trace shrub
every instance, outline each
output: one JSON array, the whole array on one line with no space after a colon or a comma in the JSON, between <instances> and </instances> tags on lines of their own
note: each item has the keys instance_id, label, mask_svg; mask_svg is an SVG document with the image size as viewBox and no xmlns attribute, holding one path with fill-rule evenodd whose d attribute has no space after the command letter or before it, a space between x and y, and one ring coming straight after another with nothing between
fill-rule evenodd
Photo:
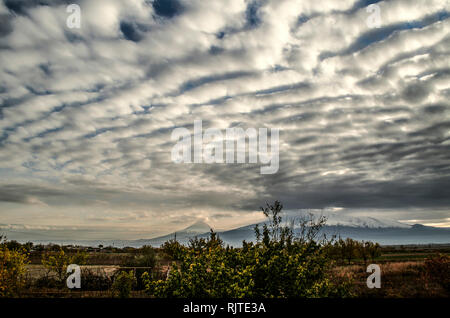
<instances>
[{"instance_id":1,"label":"shrub","mask_svg":"<svg viewBox=\"0 0 450 318\"><path fill-rule=\"evenodd\" d=\"M127 271L121 271L116 277L113 284L112 289L114 293L114 295L116 295L121 298L129 298L132 290L136 283L136 279L134 275L133 271L125 272Z\"/></svg>"},{"instance_id":2,"label":"shrub","mask_svg":"<svg viewBox=\"0 0 450 318\"><path fill-rule=\"evenodd\" d=\"M150 246L144 246L134 252L137 254L127 259L123 262L123 266L128 267L135 267L135 274L137 278L136 281L136 287L139 289L143 289L144 285L141 278L142 274L147 271L151 272L155 269L156 261L156 253L154 249Z\"/></svg>"},{"instance_id":3,"label":"shrub","mask_svg":"<svg viewBox=\"0 0 450 318\"><path fill-rule=\"evenodd\" d=\"M126 266L139 267L147 267L152 268L155 266L156 262L156 253L154 249L150 246L144 246L138 250L136 254L132 259L125 262Z\"/></svg>"},{"instance_id":4,"label":"shrub","mask_svg":"<svg viewBox=\"0 0 450 318\"><path fill-rule=\"evenodd\" d=\"M0 297L14 297L19 294L25 283L26 266L28 263L28 255L22 247L18 247L15 249L9 250L7 243L2 241L4 237L0 236Z\"/></svg>"},{"instance_id":5,"label":"shrub","mask_svg":"<svg viewBox=\"0 0 450 318\"><path fill-rule=\"evenodd\" d=\"M49 278L49 275L54 275L56 279L60 284L64 284L67 276L67 269L68 265L72 264L83 265L86 263L88 257L86 252L78 252L74 255L70 255L60 248L58 252L47 252L42 255L42 259L41 261L46 270L46 277Z\"/></svg>"},{"instance_id":6,"label":"shrub","mask_svg":"<svg viewBox=\"0 0 450 318\"><path fill-rule=\"evenodd\" d=\"M183 252L178 265L174 262L167 280L151 280L149 275L143 276L147 292L156 297L211 298L276 297L321 297L344 296L350 295L345 284L337 285L332 283L329 276L332 261L328 256L326 246L330 243L324 240L319 241L317 236L325 220L321 217L317 222L312 218L300 220L299 225L301 230L299 235L294 235L293 226L281 226L281 215L282 206L278 201L273 205L269 205L261 210L269 220L268 224L263 225L262 232L255 226L256 244L243 241L243 247L239 249L224 247L222 242L215 232L211 232L209 239L193 239Z\"/></svg>"},{"instance_id":7,"label":"shrub","mask_svg":"<svg viewBox=\"0 0 450 318\"><path fill-rule=\"evenodd\" d=\"M185 247L181 244L175 238L165 242L161 247L164 253L168 255L172 260L180 260L182 256L185 249Z\"/></svg>"}]
</instances>

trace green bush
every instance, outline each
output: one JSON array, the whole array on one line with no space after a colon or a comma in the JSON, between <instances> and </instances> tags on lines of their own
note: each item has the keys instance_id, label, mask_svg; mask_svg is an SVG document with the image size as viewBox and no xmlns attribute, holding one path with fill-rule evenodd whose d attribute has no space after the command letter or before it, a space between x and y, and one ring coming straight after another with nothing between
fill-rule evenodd
<instances>
[{"instance_id":1,"label":"green bush","mask_svg":"<svg viewBox=\"0 0 450 318\"><path fill-rule=\"evenodd\" d=\"M155 266L156 262L156 253L154 249L150 246L143 246L143 247L136 251L134 256L130 259L127 259L123 264L123 265L131 267L145 267L152 268Z\"/></svg>"},{"instance_id":2,"label":"green bush","mask_svg":"<svg viewBox=\"0 0 450 318\"><path fill-rule=\"evenodd\" d=\"M184 250L178 263L173 263L170 273L166 280L152 280L149 274L142 275L148 293L153 296L158 297L206 298L281 297L318 297L349 296L348 288L346 284L335 285L329 277L332 261L327 252L327 247L330 243L325 240L318 240L318 234L325 221L322 217L316 221L312 218L299 220L300 234L294 235L293 226L281 226L281 211L283 206L278 202L261 209L269 221L261 230L255 226L256 243L248 243L244 241L242 248L225 247L219 237L213 231L208 239L194 239L190 241L189 247Z\"/></svg>"},{"instance_id":3,"label":"green bush","mask_svg":"<svg viewBox=\"0 0 450 318\"><path fill-rule=\"evenodd\" d=\"M181 259L185 250L185 247L181 244L175 238L168 241L164 243L161 247L161 248L165 254L169 256L171 259L176 261Z\"/></svg>"},{"instance_id":4,"label":"green bush","mask_svg":"<svg viewBox=\"0 0 450 318\"><path fill-rule=\"evenodd\" d=\"M0 236L0 297L17 297L25 283L26 266L28 263L28 255L25 249L21 246L17 246L13 249L8 249L8 243L4 241L3 236Z\"/></svg>"},{"instance_id":5,"label":"green bush","mask_svg":"<svg viewBox=\"0 0 450 318\"><path fill-rule=\"evenodd\" d=\"M135 267L134 271L136 276L136 285L137 289L144 289L144 284L142 281L141 277L144 272L152 272L155 270L156 262L156 253L154 249L150 246L144 246L134 252L136 254L126 260L121 264L125 267Z\"/></svg>"},{"instance_id":6,"label":"green bush","mask_svg":"<svg viewBox=\"0 0 450 318\"><path fill-rule=\"evenodd\" d=\"M129 298L132 290L136 283L136 279L134 275L133 271L121 271L116 277L113 284L112 288L114 295L119 297L120 298Z\"/></svg>"},{"instance_id":7,"label":"green bush","mask_svg":"<svg viewBox=\"0 0 450 318\"><path fill-rule=\"evenodd\" d=\"M50 274L58 281L61 287L65 286L65 280L67 277L67 269L68 265L73 264L82 265L86 264L88 256L86 252L78 252L74 255L71 255L64 251L64 249L60 247L58 252L47 252L42 255L41 263L45 267L46 271L46 277L50 279Z\"/></svg>"}]
</instances>

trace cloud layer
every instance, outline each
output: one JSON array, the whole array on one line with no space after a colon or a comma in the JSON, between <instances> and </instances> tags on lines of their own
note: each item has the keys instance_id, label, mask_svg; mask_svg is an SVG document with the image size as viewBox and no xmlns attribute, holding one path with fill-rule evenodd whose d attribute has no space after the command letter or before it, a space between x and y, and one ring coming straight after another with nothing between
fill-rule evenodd
<instances>
[{"instance_id":1,"label":"cloud layer","mask_svg":"<svg viewBox=\"0 0 450 318\"><path fill-rule=\"evenodd\" d=\"M177 227L199 218L225 228L258 220L257 207L270 200L279 199L289 208L313 208L342 207L346 211L384 211L395 219L433 220L433 224L444 224L450 215L450 36L449 1L354 1L232 0L222 1L182 0L4 1L0 5L0 216L4 224L110 224L116 226L142 225L154 232ZM280 168L276 175L260 175L259 165L239 164L174 164L171 160L171 132L178 127L191 128L195 119L202 119L204 128L280 128ZM81 9L81 29L71 29L66 26L68 3L77 3ZM366 8L375 3L380 10L380 28L371 28L366 21L372 15Z\"/></svg>"}]
</instances>

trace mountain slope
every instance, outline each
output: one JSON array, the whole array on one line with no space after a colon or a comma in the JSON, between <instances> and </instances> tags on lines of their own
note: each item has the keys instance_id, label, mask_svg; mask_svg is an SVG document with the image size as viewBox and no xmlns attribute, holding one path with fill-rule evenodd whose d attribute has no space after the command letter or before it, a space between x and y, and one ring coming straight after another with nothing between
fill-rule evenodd
<instances>
[{"instance_id":1,"label":"mountain slope","mask_svg":"<svg viewBox=\"0 0 450 318\"><path fill-rule=\"evenodd\" d=\"M145 245L160 246L165 242L176 237L177 240L186 245L190 238L197 236L204 236L210 232L211 227L203 221L198 221L188 227L170 234L150 239L142 239L133 242L137 242L140 244Z\"/></svg>"}]
</instances>

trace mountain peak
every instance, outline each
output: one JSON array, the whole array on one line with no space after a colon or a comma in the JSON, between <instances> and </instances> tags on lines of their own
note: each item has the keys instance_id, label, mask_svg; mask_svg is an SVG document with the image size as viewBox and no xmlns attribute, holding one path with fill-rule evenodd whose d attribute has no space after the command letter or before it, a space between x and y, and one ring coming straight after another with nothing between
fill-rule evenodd
<instances>
[{"instance_id":1,"label":"mountain peak","mask_svg":"<svg viewBox=\"0 0 450 318\"><path fill-rule=\"evenodd\" d=\"M188 227L181 231L184 232L201 234L209 232L211 228L208 224L201 220L199 220L197 221Z\"/></svg>"}]
</instances>

